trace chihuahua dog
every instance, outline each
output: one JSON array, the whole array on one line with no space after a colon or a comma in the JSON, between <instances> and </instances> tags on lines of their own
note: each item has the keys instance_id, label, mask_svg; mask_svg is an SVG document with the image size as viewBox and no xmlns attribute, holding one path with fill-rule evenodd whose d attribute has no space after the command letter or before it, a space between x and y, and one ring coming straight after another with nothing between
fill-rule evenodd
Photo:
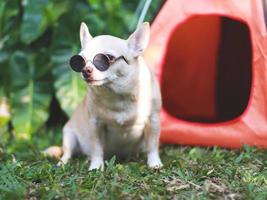
<instances>
[{"instance_id":1,"label":"chihuahua dog","mask_svg":"<svg viewBox=\"0 0 267 200\"><path fill-rule=\"evenodd\" d=\"M81 23L80 32L81 52L70 59L70 64L73 70L77 72L81 72L81 76L88 85L88 90L87 94L63 129L63 147L61 151L53 147L48 148L44 153L50 156L57 154L63 153L60 163L66 164L75 152L79 150L91 160L89 170L96 169L103 169L104 165L104 159L113 155L124 158L137 152L143 149L147 154L147 163L150 168L160 168L162 165L158 152L160 129L160 119L161 97L160 91L156 80L153 74L146 64L143 58L143 53L148 44L150 35L150 30L149 23L145 23L140 27L125 40L109 35L103 35L92 37L85 23Z\"/></svg>"}]
</instances>

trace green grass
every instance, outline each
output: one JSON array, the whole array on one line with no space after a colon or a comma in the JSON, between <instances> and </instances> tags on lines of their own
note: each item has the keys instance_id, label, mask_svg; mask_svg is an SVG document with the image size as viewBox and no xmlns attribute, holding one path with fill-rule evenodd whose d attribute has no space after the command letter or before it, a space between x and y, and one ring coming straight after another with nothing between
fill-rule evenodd
<instances>
[{"instance_id":1,"label":"green grass","mask_svg":"<svg viewBox=\"0 0 267 200\"><path fill-rule=\"evenodd\" d=\"M56 160L50 160L42 156L39 152L50 145L61 144L61 136L59 128L45 133L44 131L34 136L31 142L15 141L6 133L0 134L1 139L0 144L1 149L0 158L0 199L263 199L267 199L267 151L257 149L246 146L240 151L217 148L204 148L196 147L172 146L166 145L161 147L161 157L165 167L158 171L148 169L146 165L146 156L141 154L122 162L117 162L115 157L108 161L103 172L99 171L88 172L88 162L85 157L74 158L70 163L63 167L56 167Z\"/></svg>"}]
</instances>

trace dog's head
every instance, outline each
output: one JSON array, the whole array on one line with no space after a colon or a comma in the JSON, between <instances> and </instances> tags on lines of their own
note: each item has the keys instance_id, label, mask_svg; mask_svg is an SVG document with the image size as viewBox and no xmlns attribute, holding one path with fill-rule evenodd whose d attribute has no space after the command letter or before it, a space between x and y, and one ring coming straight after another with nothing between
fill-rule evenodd
<instances>
[{"instance_id":1,"label":"dog's head","mask_svg":"<svg viewBox=\"0 0 267 200\"><path fill-rule=\"evenodd\" d=\"M117 82L126 78L124 77L130 76L135 69L136 65L135 59L142 55L144 50L147 46L149 41L149 34L150 32L149 23L145 23L134 32L130 36L127 40L124 40L113 36L107 35L103 35L92 37L90 33L88 28L85 23L81 23L80 29L80 33L81 51L78 55L73 56L70 61L70 64L73 70L80 72L83 78L88 84L100 86L100 85Z\"/></svg>"}]
</instances>

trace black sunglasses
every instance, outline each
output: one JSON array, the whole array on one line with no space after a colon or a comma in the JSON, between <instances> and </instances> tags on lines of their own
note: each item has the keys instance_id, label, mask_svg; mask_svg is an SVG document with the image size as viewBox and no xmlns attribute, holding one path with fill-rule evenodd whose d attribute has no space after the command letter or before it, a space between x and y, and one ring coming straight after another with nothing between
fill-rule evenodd
<instances>
[{"instance_id":1,"label":"black sunglasses","mask_svg":"<svg viewBox=\"0 0 267 200\"><path fill-rule=\"evenodd\" d=\"M106 71L110 66L110 65L114 63L120 59L122 59L128 64L129 64L127 60L126 60L124 56L120 56L116 58L113 56L112 55L99 53L95 55L92 62L96 68L100 71ZM80 55L76 55L72 56L69 62L70 65L72 69L76 72L81 72L83 68L84 68L86 64L86 60Z\"/></svg>"}]
</instances>

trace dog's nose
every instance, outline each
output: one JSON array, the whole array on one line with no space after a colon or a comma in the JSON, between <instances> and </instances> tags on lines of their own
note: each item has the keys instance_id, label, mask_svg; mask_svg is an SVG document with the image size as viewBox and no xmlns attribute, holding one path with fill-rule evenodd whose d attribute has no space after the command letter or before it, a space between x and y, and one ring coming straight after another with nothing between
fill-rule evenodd
<instances>
[{"instance_id":1,"label":"dog's nose","mask_svg":"<svg viewBox=\"0 0 267 200\"><path fill-rule=\"evenodd\" d=\"M90 74L93 72L93 68L91 66L87 66L89 67L86 67L83 69L85 73Z\"/></svg>"},{"instance_id":2,"label":"dog's nose","mask_svg":"<svg viewBox=\"0 0 267 200\"><path fill-rule=\"evenodd\" d=\"M86 67L85 66L82 70L82 75L83 73L84 77L89 77L93 71L93 68L90 66Z\"/></svg>"},{"instance_id":3,"label":"dog's nose","mask_svg":"<svg viewBox=\"0 0 267 200\"><path fill-rule=\"evenodd\" d=\"M92 73L93 72L93 68L91 67L86 67L86 72L88 73Z\"/></svg>"}]
</instances>

